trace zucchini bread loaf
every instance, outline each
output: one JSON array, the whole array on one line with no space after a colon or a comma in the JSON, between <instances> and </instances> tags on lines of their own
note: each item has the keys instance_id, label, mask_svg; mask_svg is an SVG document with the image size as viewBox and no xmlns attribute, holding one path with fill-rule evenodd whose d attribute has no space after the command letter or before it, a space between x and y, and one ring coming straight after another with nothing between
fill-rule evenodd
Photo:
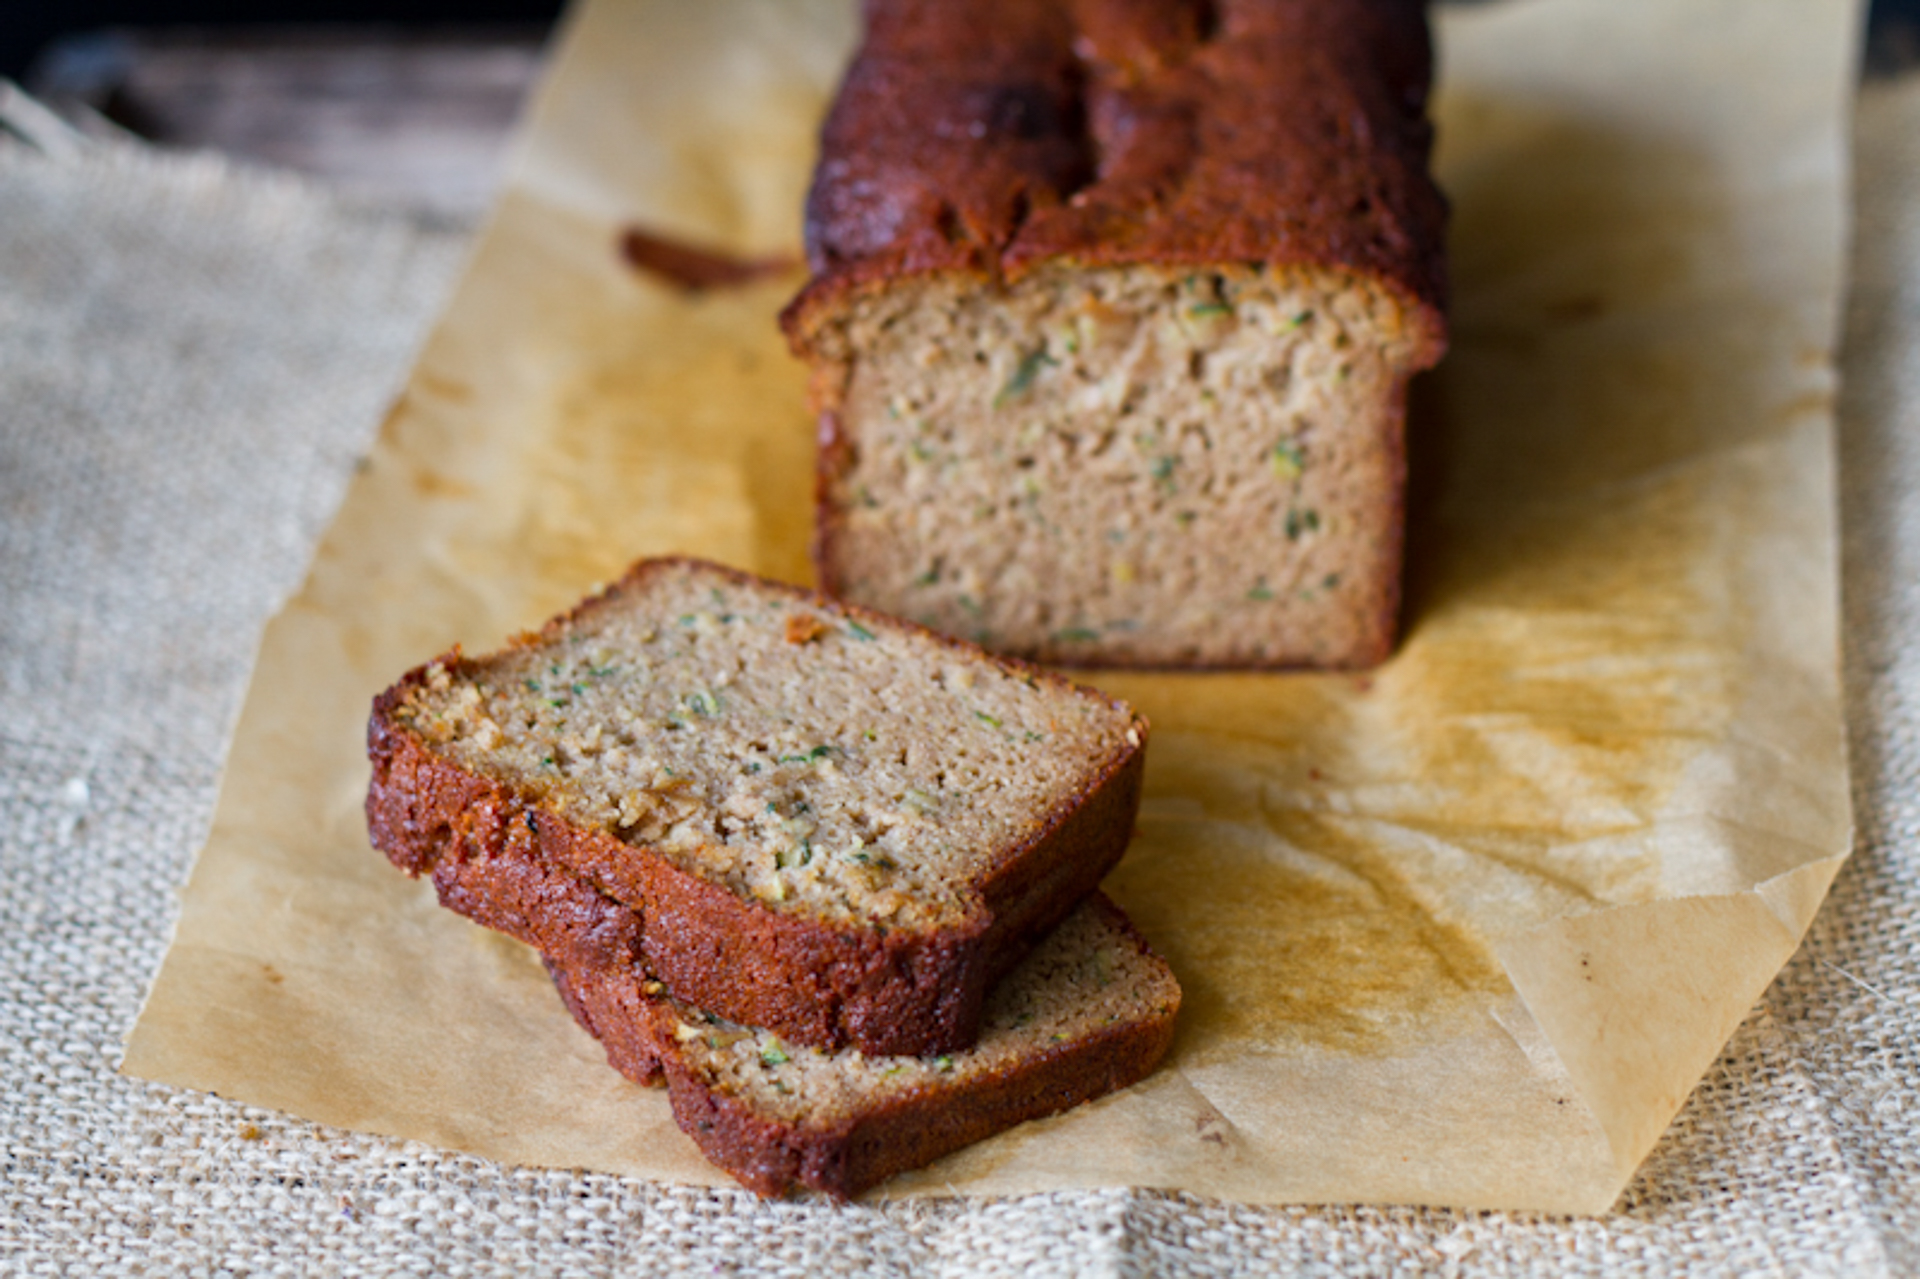
<instances>
[{"instance_id":1,"label":"zucchini bread loaf","mask_svg":"<svg viewBox=\"0 0 1920 1279\"><path fill-rule=\"evenodd\" d=\"M1097 884L1125 850L1138 804L1147 726L1121 702L909 625L695 560L653 560L545 628L486 658L451 653L412 672L376 700L368 731L373 774L366 806L372 842L402 869L450 883L436 868L480 861L504 867L499 907L527 920L520 935L571 967L637 962L685 1004L828 1051L851 1044L870 1054L953 1052L975 1042L987 989ZM564 869L627 907L628 923L564 944L539 933L548 886L542 868Z\"/></svg>"},{"instance_id":2,"label":"zucchini bread loaf","mask_svg":"<svg viewBox=\"0 0 1920 1279\"><path fill-rule=\"evenodd\" d=\"M1406 381L1444 351L1443 201L1427 175L1429 44L1420 0L868 0L866 37L827 120L806 219L812 279L783 317L794 350L811 363L820 440L815 554L823 590L1013 654L1083 664L1262 667L1367 665L1385 658L1395 634L1401 562Z\"/></svg>"}]
</instances>

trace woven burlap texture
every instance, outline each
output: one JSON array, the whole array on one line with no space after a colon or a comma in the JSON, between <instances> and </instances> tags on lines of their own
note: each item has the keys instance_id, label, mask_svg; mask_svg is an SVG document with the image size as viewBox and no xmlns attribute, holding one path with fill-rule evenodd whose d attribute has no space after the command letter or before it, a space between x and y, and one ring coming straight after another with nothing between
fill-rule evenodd
<instances>
[{"instance_id":1,"label":"woven burlap texture","mask_svg":"<svg viewBox=\"0 0 1920 1279\"><path fill-rule=\"evenodd\" d=\"M295 180L66 135L15 96L1 96L0 197L0 1010L1 1270L24 1273L673 1273L836 1274L1645 1273L1920 1274L1920 1051L1920 646L1920 536L1920 80L1868 89L1858 118L1859 210L1841 425L1848 702L1860 833L1856 850L1802 949L1750 1016L1612 1215L1595 1221L1426 1210L1237 1207L1151 1193L1054 1194L1000 1202L938 1200L840 1208L498 1165L337 1130L117 1076L120 1045L166 946L180 887L209 821L223 752L262 623L291 588L459 266L465 234L355 205Z\"/></svg>"}]
</instances>

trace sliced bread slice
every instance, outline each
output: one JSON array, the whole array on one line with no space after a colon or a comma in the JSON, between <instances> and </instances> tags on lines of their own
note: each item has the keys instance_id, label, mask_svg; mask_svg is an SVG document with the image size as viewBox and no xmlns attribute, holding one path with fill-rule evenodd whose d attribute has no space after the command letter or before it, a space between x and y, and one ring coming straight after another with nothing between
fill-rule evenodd
<instances>
[{"instance_id":1,"label":"sliced bread slice","mask_svg":"<svg viewBox=\"0 0 1920 1279\"><path fill-rule=\"evenodd\" d=\"M1045 672L821 596L693 560L646 560L604 592L491 657L465 658L457 650L411 672L376 700L369 727L371 840L401 868L421 875L445 859L543 863L574 873L634 912L630 935L596 945L627 949L677 999L800 1044L878 1054L954 1052L974 1043L987 990L1111 868L1125 848L1137 810L1147 725L1124 704ZM525 939L552 951L531 922ZM559 953L563 965L593 958Z\"/></svg>"},{"instance_id":2,"label":"sliced bread slice","mask_svg":"<svg viewBox=\"0 0 1920 1279\"><path fill-rule=\"evenodd\" d=\"M980 1040L970 1051L938 1056L868 1056L853 1048L831 1053L787 1043L772 1032L740 1026L671 998L639 970L571 969L549 963L553 976L576 1019L602 1042L614 1067L640 1082L665 1082L677 1123L715 1164L761 1195L780 1196L804 1186L841 1199L1027 1120L1053 1114L1137 1082L1153 1070L1171 1043L1181 992L1171 972L1111 902L1097 893L1076 909L990 994Z\"/></svg>"}]
</instances>

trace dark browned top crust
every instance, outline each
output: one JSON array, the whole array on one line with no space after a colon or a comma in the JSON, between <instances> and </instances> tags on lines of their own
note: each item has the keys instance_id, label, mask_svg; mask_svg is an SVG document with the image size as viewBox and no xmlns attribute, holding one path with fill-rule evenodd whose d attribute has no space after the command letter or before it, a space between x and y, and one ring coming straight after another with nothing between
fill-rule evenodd
<instances>
[{"instance_id":1,"label":"dark browned top crust","mask_svg":"<svg viewBox=\"0 0 1920 1279\"><path fill-rule=\"evenodd\" d=\"M372 774L366 806L371 842L412 875L433 874L444 899L449 891L441 870L476 862L498 867L492 916L448 903L575 966L640 961L681 999L739 1022L775 1030L798 1043L834 1050L850 1043L871 1054L950 1053L974 1043L987 990L1114 867L1130 838L1144 769L1145 722L1136 718L1128 747L1062 808L1039 816L1015 845L1001 850L973 888L972 908L957 927L879 930L776 911L694 875L657 850L572 821L545 796L478 773L444 757L396 713L435 669L455 674L488 658L468 659L456 651L413 671L376 699L367 732ZM585 612L644 587L650 574L692 569L805 601L823 614L889 630L915 627L803 591L691 560L641 562L618 583L517 645L539 645ZM561 867L627 908L617 927L555 932L542 867ZM959 660L1017 666L959 641L932 637ZM1074 689L1057 675L1021 666L1033 679Z\"/></svg>"},{"instance_id":2,"label":"dark browned top crust","mask_svg":"<svg viewBox=\"0 0 1920 1279\"><path fill-rule=\"evenodd\" d=\"M783 317L797 352L834 359L826 323L852 296L918 275L956 271L1009 280L1054 260L1096 266L1240 263L1335 268L1375 277L1430 318L1425 364L1438 359L1443 342L1445 203L1427 174L1432 131L1425 117L1431 54L1422 0L867 0L866 36L823 129L821 158L807 205L807 248L814 277Z\"/></svg>"}]
</instances>

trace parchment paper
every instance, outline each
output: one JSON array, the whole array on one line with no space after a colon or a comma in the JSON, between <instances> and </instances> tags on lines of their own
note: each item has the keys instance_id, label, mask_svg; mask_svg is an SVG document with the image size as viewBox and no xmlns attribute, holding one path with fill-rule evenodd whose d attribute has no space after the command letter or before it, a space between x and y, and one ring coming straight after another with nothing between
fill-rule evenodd
<instances>
[{"instance_id":1,"label":"parchment paper","mask_svg":"<svg viewBox=\"0 0 1920 1279\"><path fill-rule=\"evenodd\" d=\"M1802 934L1850 844L1837 651L1831 364L1843 257L1845 117L1858 16L1853 0L1525 0L1441 14L1440 174L1456 205L1454 353L1417 391L1408 637L1372 676L1094 676L1156 724L1139 836L1110 888L1179 971L1188 1001L1170 1061L1136 1089L974 1147L882 1190L985 1193L1129 1183L1252 1201L1381 1201L1604 1211ZM797 277L692 297L623 267L614 247L625 224L752 257L794 252L815 123L854 34L849 6L834 0L588 0L570 18L471 268L295 597L267 630L208 843L186 888L177 936L127 1047L124 1070L325 1121L519 1162L721 1184L671 1122L664 1096L626 1084L568 1019L530 953L444 912L367 846L360 813L367 700L405 668L455 641L480 649L546 617L642 554L685 551L804 581L812 429L773 318Z\"/></svg>"}]
</instances>

